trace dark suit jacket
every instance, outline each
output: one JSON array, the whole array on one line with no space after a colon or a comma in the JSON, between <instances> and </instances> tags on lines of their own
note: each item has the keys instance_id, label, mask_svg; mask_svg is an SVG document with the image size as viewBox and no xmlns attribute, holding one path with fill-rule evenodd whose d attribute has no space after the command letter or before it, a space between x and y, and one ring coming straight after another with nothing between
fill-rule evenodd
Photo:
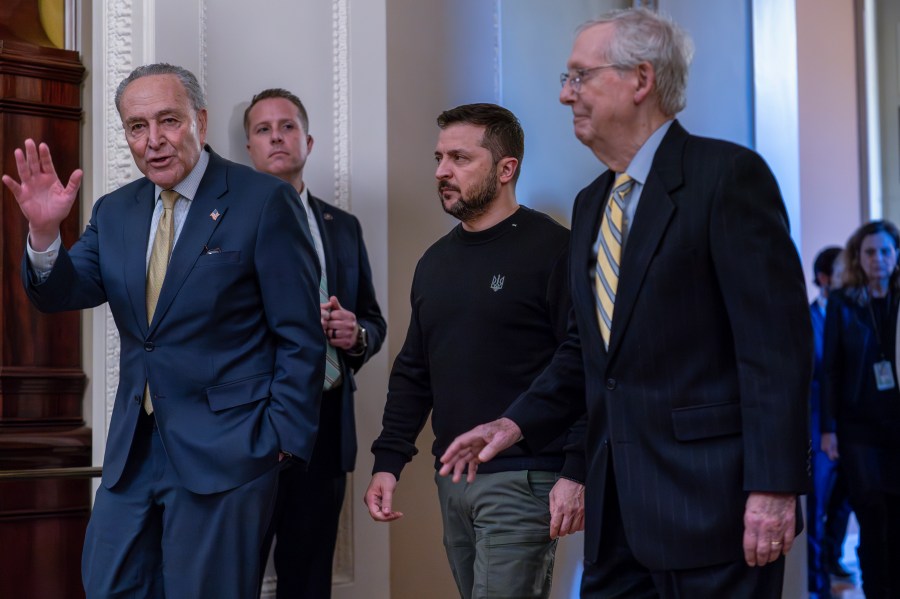
<instances>
[{"instance_id":1,"label":"dark suit jacket","mask_svg":"<svg viewBox=\"0 0 900 599\"><path fill-rule=\"evenodd\" d=\"M381 348L386 332L386 324L376 299L370 266L360 224L356 217L309 194L311 208L321 233L325 257L329 294L336 296L343 307L355 314L359 325L366 329L368 342L365 353L355 356L339 349L342 366L342 384L335 391L340 394L340 410L339 421L328 424L323 420L319 433L320 443L327 437L340 437L340 460L326 460L336 466L336 473L353 471L357 450L357 440L354 413L353 394L356 388L354 374ZM318 468L319 452L311 466L314 470Z\"/></svg>"},{"instance_id":2,"label":"dark suit jacket","mask_svg":"<svg viewBox=\"0 0 900 599\"><path fill-rule=\"evenodd\" d=\"M569 334L550 366L507 414L522 427L527 444L540 447L583 410L588 411L585 557L591 562L597 558L607 474L614 476L626 537L637 559L651 570L692 568L742 559L743 514L748 491L803 493L807 487L807 404L812 364L812 334L801 265L789 234L785 210L774 178L760 157L747 149L725 142L691 136L675 121L664 138L646 180L623 257L609 351L605 350L597 322L591 272L595 259L592 249L614 173L606 172L578 194L573 211L570 268L573 308Z\"/></svg>"},{"instance_id":3,"label":"dark suit jacket","mask_svg":"<svg viewBox=\"0 0 900 599\"><path fill-rule=\"evenodd\" d=\"M147 325L145 296L147 247L154 202L154 185L146 178L139 179L97 200L86 231L67 253L63 248L47 281L34 285L25 257L22 274L29 297L41 311L76 310L108 303L121 337L119 383L109 429L104 462L103 485L113 487L121 478L141 410L145 383L149 382L159 433L172 465L186 488L197 493L215 493L236 487L276 467L279 449L308 460L314 443L324 369L324 335L321 327L318 289L319 269L307 224L299 228L292 188L274 178L220 158L209 150L210 160L173 251L152 323Z\"/></svg>"},{"instance_id":4,"label":"dark suit jacket","mask_svg":"<svg viewBox=\"0 0 900 599\"><path fill-rule=\"evenodd\" d=\"M821 425L824 432L838 432L838 444L853 442L885 447L896 446L897 421L900 411L897 407L897 390L879 392L875 385L873 365L883 359L894 360L893 356L898 297L892 293L890 309L891 321L878 333L867 300L859 301L858 289L845 289L834 290L830 295L826 314L823 362L824 381ZM884 355L879 342L879 334L884 348Z\"/></svg>"}]
</instances>

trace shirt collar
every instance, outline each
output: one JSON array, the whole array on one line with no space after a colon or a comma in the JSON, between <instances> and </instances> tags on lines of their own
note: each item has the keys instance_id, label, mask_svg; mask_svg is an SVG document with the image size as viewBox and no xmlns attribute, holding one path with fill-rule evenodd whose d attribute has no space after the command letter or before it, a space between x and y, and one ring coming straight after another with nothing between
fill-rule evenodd
<instances>
[{"instance_id":1,"label":"shirt collar","mask_svg":"<svg viewBox=\"0 0 900 599\"><path fill-rule=\"evenodd\" d=\"M173 187L174 191L178 192L180 196L190 201L194 199L197 193L201 181L209 163L210 157L208 151L204 148L201 152L198 160L191 172L181 181ZM155 197L159 199L160 193L164 190L159 185L155 185Z\"/></svg>"},{"instance_id":2,"label":"shirt collar","mask_svg":"<svg viewBox=\"0 0 900 599\"><path fill-rule=\"evenodd\" d=\"M673 122L673 118L665 122L656 130L651 135L644 143L635 155L625 172L634 180L641 185L645 184L656 152L661 144L662 140Z\"/></svg>"},{"instance_id":3,"label":"shirt collar","mask_svg":"<svg viewBox=\"0 0 900 599\"><path fill-rule=\"evenodd\" d=\"M311 209L310 205L309 200L308 188L304 184L303 190L298 193L300 200L305 210L307 215L311 215Z\"/></svg>"}]
</instances>

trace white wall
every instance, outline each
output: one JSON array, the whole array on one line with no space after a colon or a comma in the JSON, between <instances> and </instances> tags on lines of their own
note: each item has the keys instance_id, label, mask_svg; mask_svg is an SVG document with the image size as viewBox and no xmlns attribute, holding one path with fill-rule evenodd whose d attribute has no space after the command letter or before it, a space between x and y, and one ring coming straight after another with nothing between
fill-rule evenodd
<instances>
[{"instance_id":1,"label":"white wall","mask_svg":"<svg viewBox=\"0 0 900 599\"><path fill-rule=\"evenodd\" d=\"M800 225L803 231L801 249L808 282L812 280L812 264L817 252L827 245L842 245L861 222L863 200L860 196L860 176L858 116L859 112L856 81L857 74L853 3L840 0L796 0L797 18L799 119L799 178L802 210Z\"/></svg>"},{"instance_id":2,"label":"white wall","mask_svg":"<svg viewBox=\"0 0 900 599\"><path fill-rule=\"evenodd\" d=\"M605 170L593 154L574 137L571 109L559 102L560 87L559 76L565 70L577 27L585 21L598 17L609 10L626 6L629 2L622 0L583 0L550 4L544 0L500 0L501 41L501 103L518 115L525 132L525 154L516 194L521 203L550 214L568 226L570 220L572 203L577 192Z\"/></svg>"},{"instance_id":3,"label":"white wall","mask_svg":"<svg viewBox=\"0 0 900 599\"><path fill-rule=\"evenodd\" d=\"M751 148L754 144L753 126L754 120L753 89L751 3L747 0L721 0L699 4L682 0L660 0L660 11L670 16L691 35L695 46L695 54L690 73L687 106L677 118L693 134L725 139Z\"/></svg>"}]
</instances>

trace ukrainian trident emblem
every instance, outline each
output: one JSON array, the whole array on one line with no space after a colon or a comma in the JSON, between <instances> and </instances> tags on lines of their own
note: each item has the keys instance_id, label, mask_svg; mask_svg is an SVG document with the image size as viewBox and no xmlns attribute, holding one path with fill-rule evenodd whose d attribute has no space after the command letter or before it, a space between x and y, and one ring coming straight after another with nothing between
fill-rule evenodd
<instances>
[{"instance_id":1,"label":"ukrainian trident emblem","mask_svg":"<svg viewBox=\"0 0 900 599\"><path fill-rule=\"evenodd\" d=\"M490 287L494 292L501 290L504 284L505 276L495 275L492 280Z\"/></svg>"}]
</instances>

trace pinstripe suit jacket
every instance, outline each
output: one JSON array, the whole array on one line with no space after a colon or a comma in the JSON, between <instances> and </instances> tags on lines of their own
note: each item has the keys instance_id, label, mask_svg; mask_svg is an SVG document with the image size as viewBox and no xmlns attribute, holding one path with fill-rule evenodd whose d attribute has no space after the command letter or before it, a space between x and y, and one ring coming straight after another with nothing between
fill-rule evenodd
<instances>
[{"instance_id":1,"label":"pinstripe suit jacket","mask_svg":"<svg viewBox=\"0 0 900 599\"><path fill-rule=\"evenodd\" d=\"M743 512L749 491L804 493L808 483L807 401L812 369L813 339L801 264L789 234L786 212L774 177L758 154L734 144L691 136L675 121L661 143L646 182L624 252L609 349L605 350L597 323L591 274L595 258L591 249L614 174L606 172L579 193L573 209L570 270L573 305L569 335L547 370L506 414L520 425L530 447L542 446L583 410L588 412L585 558L593 562L602 539L601 520L608 476L614 477L626 536L637 559L651 570L685 569L742 559Z\"/></svg>"}]
</instances>

